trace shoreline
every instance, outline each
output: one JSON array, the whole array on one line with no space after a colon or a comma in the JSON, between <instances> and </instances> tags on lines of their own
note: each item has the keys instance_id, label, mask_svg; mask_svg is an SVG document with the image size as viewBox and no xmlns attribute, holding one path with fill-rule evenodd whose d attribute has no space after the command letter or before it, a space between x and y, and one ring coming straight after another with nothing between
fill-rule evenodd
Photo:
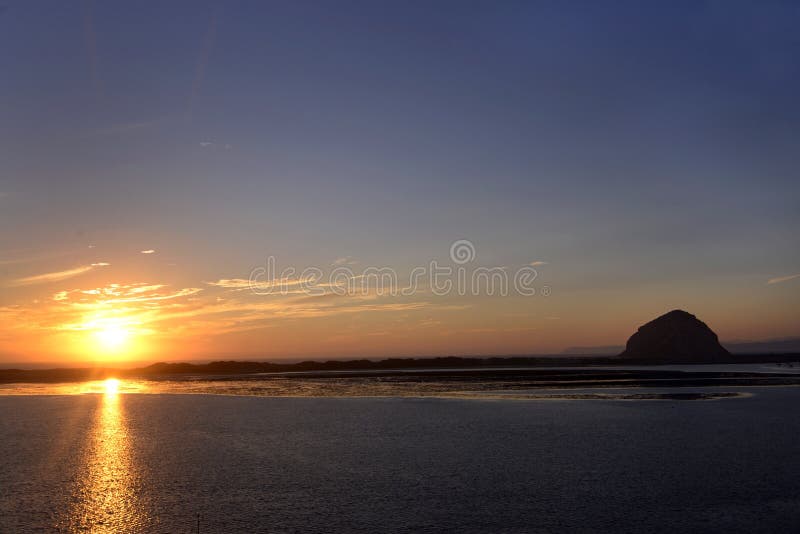
<instances>
[{"instance_id":1,"label":"shoreline","mask_svg":"<svg viewBox=\"0 0 800 534\"><path fill-rule=\"evenodd\" d=\"M115 378L161 380L189 380L201 378L211 380L281 378L324 378L418 376L435 377L458 375L459 380L480 374L482 376L543 376L556 373L576 375L631 373L668 373L676 371L663 368L669 366L689 367L711 365L733 366L738 365L774 365L774 371L757 374L775 376L794 376L798 372L780 370L780 366L800 362L800 354L738 356L724 361L695 361L691 362L624 360L613 358L515 357L469 358L459 357L390 359L377 361L365 360L332 361L322 362L311 361L288 364L248 361L220 361L203 364L175 363L157 363L143 367L128 369L102 368L0 369L0 384L25 383L62 383ZM714 372L700 369L695 374Z\"/></svg>"}]
</instances>

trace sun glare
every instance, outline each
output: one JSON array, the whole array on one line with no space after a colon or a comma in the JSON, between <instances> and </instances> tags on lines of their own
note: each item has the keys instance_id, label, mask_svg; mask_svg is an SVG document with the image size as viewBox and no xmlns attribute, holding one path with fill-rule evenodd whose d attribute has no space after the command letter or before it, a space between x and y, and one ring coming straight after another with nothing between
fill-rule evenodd
<instances>
[{"instance_id":1,"label":"sun glare","mask_svg":"<svg viewBox=\"0 0 800 534\"><path fill-rule=\"evenodd\" d=\"M119 325L107 325L95 332L95 336L101 348L108 351L117 351L125 347L129 340L130 336L130 331Z\"/></svg>"},{"instance_id":2,"label":"sun glare","mask_svg":"<svg viewBox=\"0 0 800 534\"><path fill-rule=\"evenodd\" d=\"M75 347L81 354L89 356L98 361L110 361L117 362L128 360L141 352L143 345L142 336L149 332L141 328L140 324L131 318L120 315L110 317L99 315L86 318L79 328L80 334L75 337Z\"/></svg>"}]
</instances>

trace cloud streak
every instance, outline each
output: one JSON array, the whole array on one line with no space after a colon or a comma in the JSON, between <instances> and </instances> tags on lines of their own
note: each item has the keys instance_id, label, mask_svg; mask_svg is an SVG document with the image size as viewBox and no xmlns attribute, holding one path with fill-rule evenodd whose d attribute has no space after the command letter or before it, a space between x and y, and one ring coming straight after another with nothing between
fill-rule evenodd
<instances>
[{"instance_id":1,"label":"cloud streak","mask_svg":"<svg viewBox=\"0 0 800 534\"><path fill-rule=\"evenodd\" d=\"M221 279L215 282L204 282L208 285L222 288L233 289L246 289L250 287L250 280L246 279Z\"/></svg>"},{"instance_id":2,"label":"cloud streak","mask_svg":"<svg viewBox=\"0 0 800 534\"><path fill-rule=\"evenodd\" d=\"M285 289L302 285L303 284L312 284L314 280L309 278L303 279L291 278L287 278L268 280L262 281L236 278L234 279L221 279L215 282L204 282L208 285L216 287L234 290L239 290L250 289L263 291L269 289L281 288Z\"/></svg>"},{"instance_id":3,"label":"cloud streak","mask_svg":"<svg viewBox=\"0 0 800 534\"><path fill-rule=\"evenodd\" d=\"M14 287L38 284L51 283L66 280L84 274L97 268L109 265L105 263L99 263L83 266L67 270L47 273L26 277L16 279L11 281L7 285Z\"/></svg>"},{"instance_id":4,"label":"cloud streak","mask_svg":"<svg viewBox=\"0 0 800 534\"><path fill-rule=\"evenodd\" d=\"M772 278L768 280L767 284L776 284L781 283L795 279L800 278L800 273L797 273L799 274L795 274L781 277Z\"/></svg>"},{"instance_id":5,"label":"cloud streak","mask_svg":"<svg viewBox=\"0 0 800 534\"><path fill-rule=\"evenodd\" d=\"M114 284L105 287L90 289L77 289L58 292L53 296L53 300L68 303L76 307L119 304L124 303L151 303L191 296L201 292L202 288L185 288L169 292L160 291L167 286L160 284L154 284L137 283L128 285Z\"/></svg>"}]
</instances>

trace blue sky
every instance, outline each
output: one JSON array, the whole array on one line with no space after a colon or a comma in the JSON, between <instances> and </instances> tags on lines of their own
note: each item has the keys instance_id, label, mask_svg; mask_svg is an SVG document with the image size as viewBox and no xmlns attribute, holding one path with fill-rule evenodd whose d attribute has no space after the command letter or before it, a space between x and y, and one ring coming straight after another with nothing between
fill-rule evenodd
<instances>
[{"instance_id":1,"label":"blue sky","mask_svg":"<svg viewBox=\"0 0 800 534\"><path fill-rule=\"evenodd\" d=\"M0 277L13 280L105 261L113 267L72 283L88 287L123 279L193 287L207 280L242 277L271 254L286 264L329 266L336 258L352 256L361 265L388 265L402 272L435 258L446 258L449 244L460 238L475 243L481 265L513 266L547 260L543 275L556 291L548 303L461 302L473 311L450 322L489 330L509 308L534 332L506 350L534 352L583 343L605 344L667 307L690 307L733 338L796 336L797 278L768 285L768 280L800 273L798 192L800 95L800 6L792 2L260 2L80 3L11 1L0 17L0 225ZM45 297L58 287L4 290L1 306ZM600 313L620 316L619 324L600 328L589 324ZM564 326L550 333L542 318L558 316ZM442 344L439 351L468 352L468 346ZM501 332L484 341L502 352ZM557 336L581 330L577 344ZM158 262L137 253L157 249ZM260 337L241 345L252 352ZM422 345L397 352L425 352Z\"/></svg>"}]
</instances>

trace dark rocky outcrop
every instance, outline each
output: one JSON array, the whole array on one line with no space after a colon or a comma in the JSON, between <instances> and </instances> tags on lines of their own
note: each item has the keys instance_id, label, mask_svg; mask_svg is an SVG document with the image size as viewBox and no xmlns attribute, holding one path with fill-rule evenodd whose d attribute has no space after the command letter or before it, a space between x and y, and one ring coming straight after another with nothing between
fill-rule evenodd
<instances>
[{"instance_id":1,"label":"dark rocky outcrop","mask_svg":"<svg viewBox=\"0 0 800 534\"><path fill-rule=\"evenodd\" d=\"M640 327L628 340L625 351L620 354L620 358L662 363L712 363L727 362L731 360L731 355L719 342L716 334L704 323L691 314L681 310L674 310Z\"/></svg>"}]
</instances>

